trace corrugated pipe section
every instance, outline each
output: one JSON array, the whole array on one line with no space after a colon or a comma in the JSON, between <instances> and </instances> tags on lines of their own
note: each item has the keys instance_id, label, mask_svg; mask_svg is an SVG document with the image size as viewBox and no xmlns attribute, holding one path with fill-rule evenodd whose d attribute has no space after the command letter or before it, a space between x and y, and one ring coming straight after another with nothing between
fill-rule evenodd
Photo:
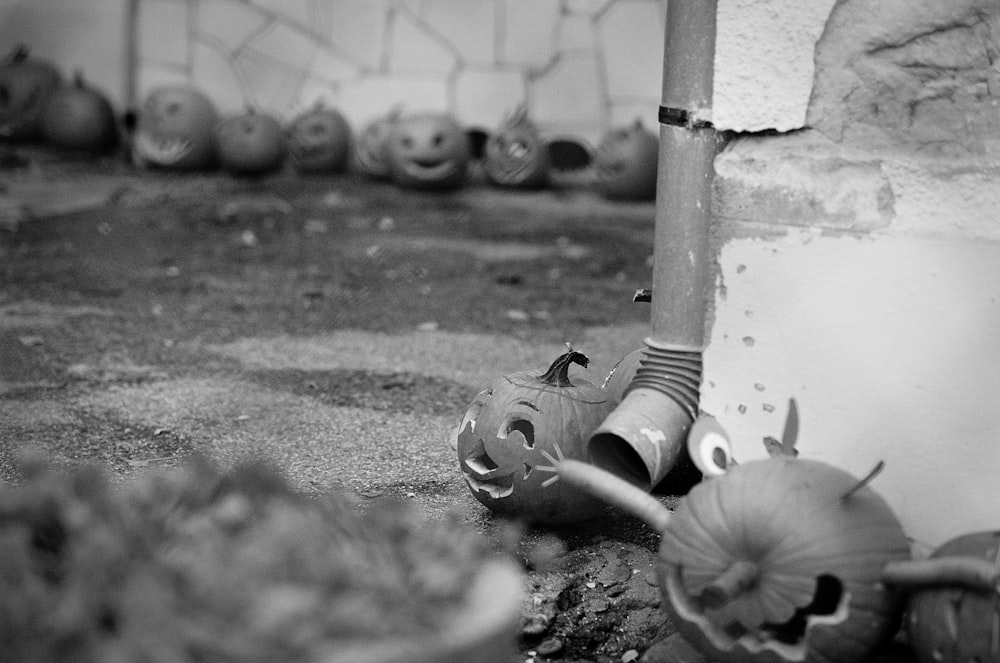
<instances>
[{"instance_id":1,"label":"corrugated pipe section","mask_svg":"<svg viewBox=\"0 0 1000 663\"><path fill-rule=\"evenodd\" d=\"M651 325L643 360L622 402L592 435L588 446L592 463L649 490L656 486L676 462L685 445L688 432L698 412L710 264L709 231L717 135L711 123L711 109L716 23L716 0L669 0L665 35L655 227Z\"/></svg>"}]
</instances>

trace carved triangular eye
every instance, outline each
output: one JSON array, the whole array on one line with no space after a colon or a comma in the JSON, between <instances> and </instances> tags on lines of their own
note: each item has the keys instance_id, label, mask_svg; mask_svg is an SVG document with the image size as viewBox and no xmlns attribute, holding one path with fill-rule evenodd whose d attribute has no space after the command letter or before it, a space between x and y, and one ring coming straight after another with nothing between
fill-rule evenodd
<instances>
[{"instance_id":1,"label":"carved triangular eye","mask_svg":"<svg viewBox=\"0 0 1000 663\"><path fill-rule=\"evenodd\" d=\"M696 420L689 433L687 441L689 454L692 460L701 472L707 477L720 476L726 473L729 467L736 464L733 458L729 438L717 421L712 416L703 414Z\"/></svg>"}]
</instances>

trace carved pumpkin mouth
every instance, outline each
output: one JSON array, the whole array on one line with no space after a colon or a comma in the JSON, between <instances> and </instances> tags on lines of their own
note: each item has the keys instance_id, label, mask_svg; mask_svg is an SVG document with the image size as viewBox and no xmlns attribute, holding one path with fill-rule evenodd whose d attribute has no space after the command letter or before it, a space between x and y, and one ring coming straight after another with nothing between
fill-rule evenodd
<instances>
[{"instance_id":1,"label":"carved pumpkin mouth","mask_svg":"<svg viewBox=\"0 0 1000 663\"><path fill-rule=\"evenodd\" d=\"M463 474L473 491L482 491L496 500L513 495L518 472L496 473L502 467L489 454L481 437L463 459ZM534 445L534 429L529 419L513 415L508 417L497 434L498 439L512 438L515 443L519 442L524 449L532 449ZM533 465L523 460L519 480L526 481L535 469ZM471 419L465 427L470 434L475 430L475 419ZM519 401L523 404L530 405L524 401Z\"/></svg>"},{"instance_id":2,"label":"carved pumpkin mouth","mask_svg":"<svg viewBox=\"0 0 1000 663\"><path fill-rule=\"evenodd\" d=\"M446 178L456 172L458 167L455 161L451 160L442 161L437 159L414 159L404 163L402 167L405 173L413 179L434 181Z\"/></svg>"},{"instance_id":3,"label":"carved pumpkin mouth","mask_svg":"<svg viewBox=\"0 0 1000 663\"><path fill-rule=\"evenodd\" d=\"M136 138L134 148L139 157L151 163L162 165L174 165L192 150L192 140L177 136L164 135L159 137L148 132L140 132Z\"/></svg>"},{"instance_id":4,"label":"carved pumpkin mouth","mask_svg":"<svg viewBox=\"0 0 1000 663\"><path fill-rule=\"evenodd\" d=\"M488 480L482 480L478 479L465 472L465 477L471 488L475 491L481 491L486 493L491 497L495 499L500 499L512 495L514 490L514 473L505 475Z\"/></svg>"},{"instance_id":5,"label":"carved pumpkin mouth","mask_svg":"<svg viewBox=\"0 0 1000 663\"><path fill-rule=\"evenodd\" d=\"M482 491L496 499L510 496L514 490L514 472L496 476L491 475L500 467L486 451L484 442L480 439L464 460L464 465L480 476L476 477L471 472L464 472L465 477L471 488L475 491Z\"/></svg>"},{"instance_id":6,"label":"carved pumpkin mouth","mask_svg":"<svg viewBox=\"0 0 1000 663\"><path fill-rule=\"evenodd\" d=\"M674 609L683 620L697 627L716 649L728 652L740 647L755 656L764 651L772 651L786 661L802 661L807 657L809 647L808 638L812 629L823 626L832 626L843 622L848 618L851 596L839 579L831 575L819 575L815 581L815 589L810 604L795 609L793 614L786 622L774 623L763 621L753 624L744 623L751 620L738 618L739 611L726 604L715 610L704 605L703 601L687 594L683 584L681 567L672 567L663 577L664 589Z\"/></svg>"}]
</instances>

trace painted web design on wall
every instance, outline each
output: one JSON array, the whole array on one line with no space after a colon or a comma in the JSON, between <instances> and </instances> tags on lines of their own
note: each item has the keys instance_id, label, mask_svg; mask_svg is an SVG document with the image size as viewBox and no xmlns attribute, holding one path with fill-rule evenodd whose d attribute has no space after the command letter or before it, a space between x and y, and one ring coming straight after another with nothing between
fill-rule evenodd
<instances>
[{"instance_id":1,"label":"painted web design on wall","mask_svg":"<svg viewBox=\"0 0 1000 663\"><path fill-rule=\"evenodd\" d=\"M654 128L660 92L666 0L275 0L137 0L135 16L137 92L140 96L159 83L192 83L210 95L223 112L238 112L250 105L287 119L320 100L336 107L356 126L393 108L452 112L464 125L490 130L523 103L539 127L548 134L572 135L593 142L610 127L640 121Z\"/></svg>"}]
</instances>

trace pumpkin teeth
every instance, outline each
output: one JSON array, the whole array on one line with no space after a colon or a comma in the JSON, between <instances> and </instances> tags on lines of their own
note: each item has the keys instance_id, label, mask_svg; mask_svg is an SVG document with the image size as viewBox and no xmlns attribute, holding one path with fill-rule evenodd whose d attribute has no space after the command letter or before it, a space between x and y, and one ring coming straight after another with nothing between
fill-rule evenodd
<instances>
[{"instance_id":1,"label":"pumpkin teeth","mask_svg":"<svg viewBox=\"0 0 1000 663\"><path fill-rule=\"evenodd\" d=\"M191 151L192 141L178 136L171 136L157 137L144 131L137 135L134 148L137 155L143 160L160 165L170 165L176 163Z\"/></svg>"},{"instance_id":2,"label":"pumpkin teeth","mask_svg":"<svg viewBox=\"0 0 1000 663\"><path fill-rule=\"evenodd\" d=\"M481 480L474 477L467 473L464 473L465 478L473 491L481 491L486 493L495 499L499 499L507 497L513 494L514 490L514 475L510 474L488 480Z\"/></svg>"}]
</instances>

